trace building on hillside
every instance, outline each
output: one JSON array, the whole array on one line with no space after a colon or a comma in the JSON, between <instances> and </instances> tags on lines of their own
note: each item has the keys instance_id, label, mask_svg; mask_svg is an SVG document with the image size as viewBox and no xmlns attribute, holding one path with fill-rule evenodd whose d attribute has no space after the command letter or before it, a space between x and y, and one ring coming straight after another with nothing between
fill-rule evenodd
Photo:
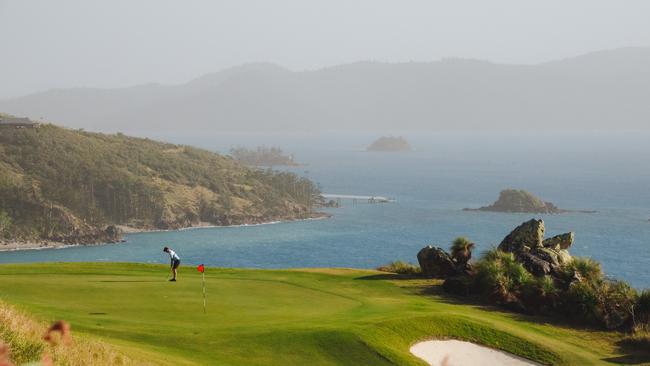
<instances>
[{"instance_id":1,"label":"building on hillside","mask_svg":"<svg viewBox=\"0 0 650 366\"><path fill-rule=\"evenodd\" d=\"M0 116L0 127L21 128L35 128L39 127L39 123L32 121L28 118L8 117Z\"/></svg>"}]
</instances>

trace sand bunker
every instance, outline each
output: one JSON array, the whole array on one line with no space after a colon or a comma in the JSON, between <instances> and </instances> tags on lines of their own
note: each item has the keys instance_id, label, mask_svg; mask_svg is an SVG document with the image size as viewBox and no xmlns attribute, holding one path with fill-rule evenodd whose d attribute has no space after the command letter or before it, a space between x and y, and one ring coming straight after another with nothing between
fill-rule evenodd
<instances>
[{"instance_id":1,"label":"sand bunker","mask_svg":"<svg viewBox=\"0 0 650 366\"><path fill-rule=\"evenodd\" d=\"M467 342L455 340L433 340L418 343L411 347L410 352L430 365L435 366L479 366L483 365L488 366L527 366L532 365L539 366L540 364L511 354L486 347Z\"/></svg>"}]
</instances>

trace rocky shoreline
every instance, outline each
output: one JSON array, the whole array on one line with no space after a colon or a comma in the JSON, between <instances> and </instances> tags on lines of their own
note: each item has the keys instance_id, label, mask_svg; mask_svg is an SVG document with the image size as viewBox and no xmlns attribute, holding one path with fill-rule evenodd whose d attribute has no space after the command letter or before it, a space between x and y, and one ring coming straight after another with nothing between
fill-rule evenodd
<instances>
[{"instance_id":1,"label":"rocky shoreline","mask_svg":"<svg viewBox=\"0 0 650 366\"><path fill-rule=\"evenodd\" d=\"M229 227L239 227L265 225L288 222L317 220L330 218L332 215L321 212L315 212L311 216L303 218L285 218L274 220L263 221L257 220L248 220L249 222L239 224L217 225L206 222L201 222L187 226L169 229L136 227L125 225L118 225L110 226L105 230L110 230L114 232L118 235L110 240L92 240L85 236L79 237L73 240L69 237L67 241L45 240L23 241L10 240L6 241L0 241L0 252L24 250L59 249L63 248L83 246L94 246L123 243L127 241L122 237L127 234L188 230L195 229ZM83 238L90 239L86 242L82 241Z\"/></svg>"}]
</instances>

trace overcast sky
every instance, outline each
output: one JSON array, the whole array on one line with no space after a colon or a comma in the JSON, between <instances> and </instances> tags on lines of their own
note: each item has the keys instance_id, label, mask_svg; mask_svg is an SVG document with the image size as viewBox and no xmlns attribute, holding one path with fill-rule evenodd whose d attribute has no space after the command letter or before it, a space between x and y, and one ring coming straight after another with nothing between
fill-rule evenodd
<instances>
[{"instance_id":1,"label":"overcast sky","mask_svg":"<svg viewBox=\"0 0 650 366\"><path fill-rule=\"evenodd\" d=\"M119 87L150 82L181 83L203 74L246 62L265 61L277 63L294 70L312 69L330 65L365 60L396 62L405 61L430 61L452 56L474 58L507 63L536 63L598 50L632 46L650 46L650 0L490 0L411 1L407 0L235 0L229 1L207 0L103 0L0 0L0 98L63 87Z\"/></svg>"}]
</instances>

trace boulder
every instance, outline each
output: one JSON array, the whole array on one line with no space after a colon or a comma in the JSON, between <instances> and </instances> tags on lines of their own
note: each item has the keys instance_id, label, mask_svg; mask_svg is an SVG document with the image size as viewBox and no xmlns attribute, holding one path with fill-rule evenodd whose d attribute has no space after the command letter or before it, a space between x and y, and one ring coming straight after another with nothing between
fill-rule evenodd
<instances>
[{"instance_id":1,"label":"boulder","mask_svg":"<svg viewBox=\"0 0 650 366\"><path fill-rule=\"evenodd\" d=\"M543 220L533 219L524 223L511 232L508 236L507 235L497 248L500 250L506 252L519 253L528 251L532 248L542 247L545 229Z\"/></svg>"},{"instance_id":2,"label":"boulder","mask_svg":"<svg viewBox=\"0 0 650 366\"><path fill-rule=\"evenodd\" d=\"M565 250L570 248L574 241L575 236L573 232L563 234L559 235L547 239L543 241L543 246L547 248L561 249Z\"/></svg>"},{"instance_id":3,"label":"boulder","mask_svg":"<svg viewBox=\"0 0 650 366\"><path fill-rule=\"evenodd\" d=\"M109 242L118 242L122 241L122 239L123 233L121 229L113 225L109 225L104 231L104 232Z\"/></svg>"},{"instance_id":4,"label":"boulder","mask_svg":"<svg viewBox=\"0 0 650 366\"><path fill-rule=\"evenodd\" d=\"M439 247L434 247L430 246L425 247L418 252L417 257L421 270L423 276L429 278L446 278L455 274L456 272L456 266L449 254Z\"/></svg>"},{"instance_id":5,"label":"boulder","mask_svg":"<svg viewBox=\"0 0 650 366\"><path fill-rule=\"evenodd\" d=\"M568 250L562 249L558 251L558 261L560 265L564 265L569 263L573 260L571 255L569 254Z\"/></svg>"},{"instance_id":6,"label":"boulder","mask_svg":"<svg viewBox=\"0 0 650 366\"><path fill-rule=\"evenodd\" d=\"M532 250L531 254L547 262L552 266L557 266L560 264L559 259L559 252L549 248L540 247Z\"/></svg>"},{"instance_id":7,"label":"boulder","mask_svg":"<svg viewBox=\"0 0 650 366\"><path fill-rule=\"evenodd\" d=\"M537 256L527 252L524 252L517 256L517 260L532 274L537 277L541 277L550 274L552 268L550 263Z\"/></svg>"}]
</instances>

